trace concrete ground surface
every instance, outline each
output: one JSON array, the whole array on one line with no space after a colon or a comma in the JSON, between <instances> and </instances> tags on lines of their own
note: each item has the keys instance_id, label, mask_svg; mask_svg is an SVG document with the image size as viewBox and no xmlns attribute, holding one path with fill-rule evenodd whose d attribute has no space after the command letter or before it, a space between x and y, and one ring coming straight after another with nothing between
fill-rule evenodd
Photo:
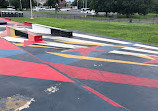
<instances>
[{"instance_id":1,"label":"concrete ground surface","mask_svg":"<svg viewBox=\"0 0 158 111\"><path fill-rule=\"evenodd\" d=\"M158 89L158 46L150 45L108 37L74 31L72 38L56 36L50 36L52 35L42 33L43 41L39 43L26 45L25 42L26 38L17 36L13 37L6 35L6 25L15 27L19 30L26 30L33 32L32 28L13 21L4 20L9 24L5 25L0 25L0 81L1 85L0 96L0 111L13 111L17 110L30 111L158 111L158 94L157 96Z\"/></svg>"}]
</instances>

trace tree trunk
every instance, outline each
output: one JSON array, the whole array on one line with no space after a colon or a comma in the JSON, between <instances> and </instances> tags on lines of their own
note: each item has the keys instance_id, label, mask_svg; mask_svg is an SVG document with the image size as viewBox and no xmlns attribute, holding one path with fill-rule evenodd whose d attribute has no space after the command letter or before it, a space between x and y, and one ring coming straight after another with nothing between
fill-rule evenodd
<instances>
[{"instance_id":1,"label":"tree trunk","mask_svg":"<svg viewBox=\"0 0 158 111\"><path fill-rule=\"evenodd\" d=\"M126 18L130 18L130 14L126 14Z\"/></svg>"},{"instance_id":2,"label":"tree trunk","mask_svg":"<svg viewBox=\"0 0 158 111\"><path fill-rule=\"evenodd\" d=\"M108 17L108 12L106 12L106 17Z\"/></svg>"}]
</instances>

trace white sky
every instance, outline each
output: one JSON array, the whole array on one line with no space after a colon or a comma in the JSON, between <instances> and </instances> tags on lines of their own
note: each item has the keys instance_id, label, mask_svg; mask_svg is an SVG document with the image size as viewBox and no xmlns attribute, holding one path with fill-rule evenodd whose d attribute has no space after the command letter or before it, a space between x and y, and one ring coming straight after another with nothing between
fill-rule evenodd
<instances>
[{"instance_id":1,"label":"white sky","mask_svg":"<svg viewBox=\"0 0 158 111\"><path fill-rule=\"evenodd\" d=\"M75 0L67 0L65 1L69 1L73 2Z\"/></svg>"}]
</instances>

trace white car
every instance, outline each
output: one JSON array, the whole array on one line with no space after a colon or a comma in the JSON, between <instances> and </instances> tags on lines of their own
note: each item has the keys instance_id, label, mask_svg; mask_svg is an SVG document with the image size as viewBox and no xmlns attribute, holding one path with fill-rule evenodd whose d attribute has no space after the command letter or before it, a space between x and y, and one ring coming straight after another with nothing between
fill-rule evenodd
<instances>
[{"instance_id":1,"label":"white car","mask_svg":"<svg viewBox=\"0 0 158 111\"><path fill-rule=\"evenodd\" d=\"M15 11L15 10L13 6L9 6L8 5L7 10Z\"/></svg>"},{"instance_id":2,"label":"white car","mask_svg":"<svg viewBox=\"0 0 158 111\"><path fill-rule=\"evenodd\" d=\"M87 11L83 11L83 13L94 15L96 15L95 11L93 10L85 10Z\"/></svg>"},{"instance_id":3,"label":"white car","mask_svg":"<svg viewBox=\"0 0 158 111\"><path fill-rule=\"evenodd\" d=\"M36 7L32 10L35 11L39 11L40 8L38 7Z\"/></svg>"},{"instance_id":4,"label":"white car","mask_svg":"<svg viewBox=\"0 0 158 111\"><path fill-rule=\"evenodd\" d=\"M70 11L72 9L68 8L63 8L65 9L60 9L60 11Z\"/></svg>"},{"instance_id":5,"label":"white car","mask_svg":"<svg viewBox=\"0 0 158 111\"><path fill-rule=\"evenodd\" d=\"M83 11L83 13L87 13L87 14L92 12L89 10L85 10L87 11Z\"/></svg>"},{"instance_id":6,"label":"white car","mask_svg":"<svg viewBox=\"0 0 158 111\"><path fill-rule=\"evenodd\" d=\"M45 9L45 10L49 11L53 11L51 10L55 11L55 8L48 8L50 9Z\"/></svg>"},{"instance_id":7,"label":"white car","mask_svg":"<svg viewBox=\"0 0 158 111\"><path fill-rule=\"evenodd\" d=\"M88 8L81 8L81 12L84 12L91 9Z\"/></svg>"}]
</instances>

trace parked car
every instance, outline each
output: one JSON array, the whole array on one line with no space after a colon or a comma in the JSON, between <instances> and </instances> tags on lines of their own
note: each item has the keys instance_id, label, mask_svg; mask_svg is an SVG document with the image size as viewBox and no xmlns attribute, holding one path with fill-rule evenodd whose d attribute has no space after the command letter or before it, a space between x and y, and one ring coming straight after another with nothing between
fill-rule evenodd
<instances>
[{"instance_id":1,"label":"parked car","mask_svg":"<svg viewBox=\"0 0 158 111\"><path fill-rule=\"evenodd\" d=\"M70 11L72 9L68 8L64 8L60 9L60 11Z\"/></svg>"},{"instance_id":2,"label":"parked car","mask_svg":"<svg viewBox=\"0 0 158 111\"><path fill-rule=\"evenodd\" d=\"M55 8L47 8L44 10L51 11L53 11L51 10L55 11Z\"/></svg>"},{"instance_id":3,"label":"parked car","mask_svg":"<svg viewBox=\"0 0 158 111\"><path fill-rule=\"evenodd\" d=\"M94 15L96 15L95 10L91 10L88 8L82 8L81 11L81 13L89 14Z\"/></svg>"},{"instance_id":4,"label":"parked car","mask_svg":"<svg viewBox=\"0 0 158 111\"><path fill-rule=\"evenodd\" d=\"M15 7L11 6L9 6L8 5L7 10L15 11Z\"/></svg>"},{"instance_id":5,"label":"parked car","mask_svg":"<svg viewBox=\"0 0 158 111\"><path fill-rule=\"evenodd\" d=\"M81 8L81 12L84 12L91 9L88 8Z\"/></svg>"}]
</instances>

